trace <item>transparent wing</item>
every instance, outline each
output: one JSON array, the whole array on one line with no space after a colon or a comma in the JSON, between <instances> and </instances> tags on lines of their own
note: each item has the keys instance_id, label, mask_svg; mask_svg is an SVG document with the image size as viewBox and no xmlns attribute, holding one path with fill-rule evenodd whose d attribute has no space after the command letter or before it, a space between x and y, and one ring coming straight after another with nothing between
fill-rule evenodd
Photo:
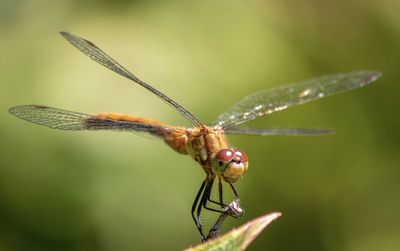
<instances>
[{"instance_id":1,"label":"transparent wing","mask_svg":"<svg viewBox=\"0 0 400 251\"><path fill-rule=\"evenodd\" d=\"M173 107L183 116L189 119L193 124L197 125L201 125L201 124L196 117L183 107L167 96L145 82L141 80L134 75L113 59L103 51L91 42L85 39L70 33L66 32L61 32L62 36L75 47L96 62L117 73L135 82L145 88L159 97Z\"/></svg>"},{"instance_id":2,"label":"transparent wing","mask_svg":"<svg viewBox=\"0 0 400 251\"><path fill-rule=\"evenodd\" d=\"M227 128L225 131L226 134L237 135L245 135L264 136L277 135L298 136L321 135L331 134L335 133L335 130L331 129L319 128L270 128L260 129L250 128L246 128L230 127L232 128Z\"/></svg>"},{"instance_id":3,"label":"transparent wing","mask_svg":"<svg viewBox=\"0 0 400 251\"><path fill-rule=\"evenodd\" d=\"M46 126L54 129L67 130L88 130L86 121L90 118L90 115L85 114L81 113L62 110L45 106L37 105L23 105L21 106L16 106L9 109L9 113L17 117L30 122L37 124Z\"/></svg>"},{"instance_id":4,"label":"transparent wing","mask_svg":"<svg viewBox=\"0 0 400 251\"><path fill-rule=\"evenodd\" d=\"M95 115L91 115L54 108L38 105L23 105L10 108L9 112L15 116L24 120L37 124L49 127L54 129L78 131L81 130L106 130L125 131L129 131L149 134L161 138L167 137L168 133L173 131L175 132L179 129L141 122L136 122L111 119Z\"/></svg>"},{"instance_id":5,"label":"transparent wing","mask_svg":"<svg viewBox=\"0 0 400 251\"><path fill-rule=\"evenodd\" d=\"M317 78L296 83L280 87L274 89L261 91L246 97L229 108L228 111L220 115L214 123L216 125L228 128L257 118L263 116L285 109L289 107L301 104L324 97L362 87L374 81L380 77L381 73L374 71L356 71L358 72L343 73L332 75L328 75Z\"/></svg>"}]
</instances>

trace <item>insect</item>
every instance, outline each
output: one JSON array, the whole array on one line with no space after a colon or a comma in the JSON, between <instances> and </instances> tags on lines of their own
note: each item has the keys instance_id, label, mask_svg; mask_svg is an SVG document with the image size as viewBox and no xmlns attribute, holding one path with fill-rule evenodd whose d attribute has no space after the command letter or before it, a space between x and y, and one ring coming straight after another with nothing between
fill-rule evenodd
<instances>
[{"instance_id":1,"label":"insect","mask_svg":"<svg viewBox=\"0 0 400 251\"><path fill-rule=\"evenodd\" d=\"M191 211L192 217L201 236L202 240L206 240L200 218L202 208L221 213L226 213L229 206L224 202L222 182L227 182L231 188L237 202L239 195L233 184L239 180L247 171L249 161L245 151L230 147L226 134L259 135L315 135L332 133L330 129L256 129L237 127L242 123L283 110L289 107L301 104L324 97L364 86L378 79L382 75L375 71L359 71L322 76L322 77L284 86L269 90L264 90L250 95L242 99L221 115L210 125L206 125L201 122L191 113L178 103L137 77L88 40L67 32L61 32L62 36L75 47L93 60L145 88L160 98L172 107L192 123L193 127L172 126L158 121L135 116L110 113L103 113L91 115L38 105L23 105L10 108L9 112L15 116L30 122L56 129L77 131L82 130L108 130L140 132L152 135L162 140L174 150L179 153L188 155L200 164L206 175L194 200ZM215 179L218 179L218 202L210 197ZM210 204L216 204L218 208L211 207Z\"/></svg>"}]
</instances>

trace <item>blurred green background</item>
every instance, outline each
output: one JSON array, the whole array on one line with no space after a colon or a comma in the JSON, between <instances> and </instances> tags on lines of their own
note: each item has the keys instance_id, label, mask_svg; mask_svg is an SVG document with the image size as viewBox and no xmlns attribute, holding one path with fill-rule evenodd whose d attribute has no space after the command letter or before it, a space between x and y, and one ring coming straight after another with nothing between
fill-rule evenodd
<instances>
[{"instance_id":1,"label":"blurred green background","mask_svg":"<svg viewBox=\"0 0 400 251\"><path fill-rule=\"evenodd\" d=\"M263 1L259 0L241 1L200 1L58 0L2 0L0 7L0 250L180 250L199 241L199 237L190 215L191 203L204 176L201 168L188 157L176 154L162 143L128 133L106 132L69 132L52 130L16 119L6 112L9 107L20 104L42 104L86 113L115 112L138 115L178 125L189 125L175 111L148 92L93 62L68 44L57 32L63 30L73 32L91 40L140 77L183 105L204 122L209 122L240 98L255 91L320 75L362 69L382 70L384 76L371 86L290 109L250 123L251 127L324 127L337 129L336 135L313 137L259 137L235 136L230 138L233 145L246 151L251 161L248 174L237 184L246 213L240 220L227 220L224 232L266 212L282 211L283 217L262 233L248 250L399 250L400 244L400 129L399 107L400 89L400 0L364 1L359 0L343 1ZM209 227L215 220L216 214L204 214L203 221Z\"/></svg>"}]
</instances>

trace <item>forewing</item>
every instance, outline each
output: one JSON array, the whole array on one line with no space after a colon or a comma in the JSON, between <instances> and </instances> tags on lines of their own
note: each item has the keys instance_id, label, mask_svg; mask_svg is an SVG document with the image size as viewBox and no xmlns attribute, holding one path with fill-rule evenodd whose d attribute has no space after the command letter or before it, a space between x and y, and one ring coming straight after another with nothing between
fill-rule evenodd
<instances>
[{"instance_id":1,"label":"forewing","mask_svg":"<svg viewBox=\"0 0 400 251\"><path fill-rule=\"evenodd\" d=\"M183 116L189 119L193 124L197 125L201 124L196 117L183 107L179 104L161 92L156 89L145 82L141 80L129 71L108 55L93 43L85 39L68 32L61 32L62 36L75 47L96 62L121 75L131 80L145 88L156 95L163 100L173 107Z\"/></svg>"},{"instance_id":2,"label":"forewing","mask_svg":"<svg viewBox=\"0 0 400 251\"><path fill-rule=\"evenodd\" d=\"M15 116L24 120L37 124L49 127L54 129L78 131L81 130L103 130L126 131L144 133L161 138L165 138L167 135L167 131L172 131L177 129L160 126L152 124L128 121L108 119L110 118L95 117L97 115L91 115L38 105L23 105L10 108L9 112Z\"/></svg>"},{"instance_id":3,"label":"forewing","mask_svg":"<svg viewBox=\"0 0 400 251\"><path fill-rule=\"evenodd\" d=\"M268 90L261 91L250 95L235 104L224 113L219 116L214 124L227 128L279 111L292 106L298 105L324 97L362 87L374 81L380 77L381 73L374 71L355 71L357 72L343 73L323 76L319 78L312 79Z\"/></svg>"},{"instance_id":4,"label":"forewing","mask_svg":"<svg viewBox=\"0 0 400 251\"><path fill-rule=\"evenodd\" d=\"M332 129L320 128L266 128L262 129L250 128L246 128L230 127L232 128L227 128L225 131L226 134L235 135L242 135L265 136L282 135L289 136L299 136L320 135L332 134L336 131Z\"/></svg>"},{"instance_id":5,"label":"forewing","mask_svg":"<svg viewBox=\"0 0 400 251\"><path fill-rule=\"evenodd\" d=\"M142 81L126 69L116 61L95 45L91 42L85 39L68 32L61 32L61 35L69 42L79 50L96 62L121 75L137 83L141 84Z\"/></svg>"}]
</instances>

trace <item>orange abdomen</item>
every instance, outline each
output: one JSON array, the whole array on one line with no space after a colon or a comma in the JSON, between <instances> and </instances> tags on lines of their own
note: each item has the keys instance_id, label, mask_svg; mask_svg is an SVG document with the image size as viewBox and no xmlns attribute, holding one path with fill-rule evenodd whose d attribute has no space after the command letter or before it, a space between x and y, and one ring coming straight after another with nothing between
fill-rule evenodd
<instances>
[{"instance_id":1,"label":"orange abdomen","mask_svg":"<svg viewBox=\"0 0 400 251\"><path fill-rule=\"evenodd\" d=\"M173 149L179 153L184 154L188 154L188 129L182 127L172 126L158 121L136 116L122 114L108 113L102 113L92 116L92 119L100 119L116 121L127 122L131 122L137 124L143 124L147 130L142 129L138 131L147 133L160 138L166 143Z\"/></svg>"}]
</instances>

